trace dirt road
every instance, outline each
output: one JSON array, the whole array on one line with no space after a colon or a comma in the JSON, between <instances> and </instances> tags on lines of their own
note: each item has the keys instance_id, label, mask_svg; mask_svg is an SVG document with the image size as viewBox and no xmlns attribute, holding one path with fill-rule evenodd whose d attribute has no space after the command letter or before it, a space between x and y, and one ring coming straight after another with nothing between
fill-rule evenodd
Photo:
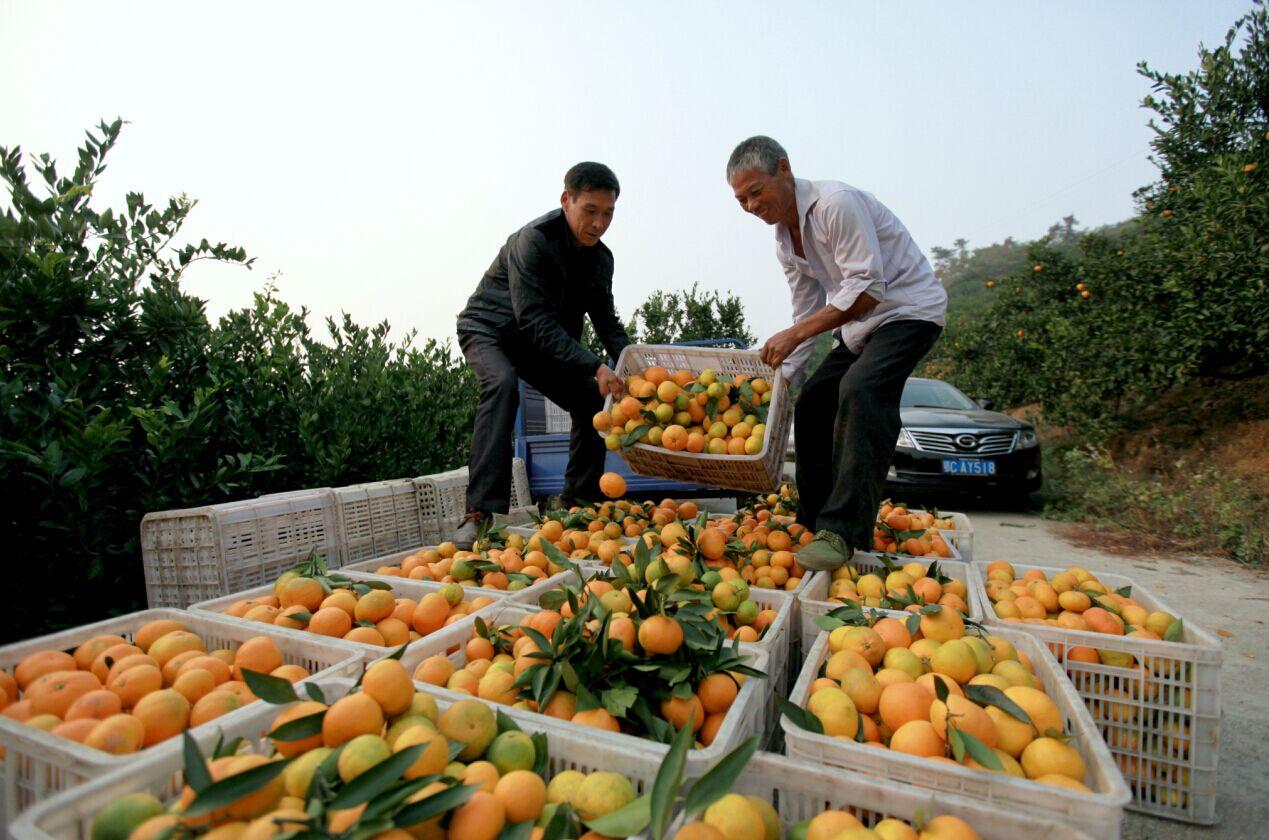
<instances>
[{"instance_id":1,"label":"dirt road","mask_svg":"<svg viewBox=\"0 0 1269 840\"><path fill-rule=\"evenodd\" d=\"M1223 637L1221 748L1218 767L1218 825L1212 828L1200 828L1128 812L1123 831L1124 838L1244 838L1269 836L1269 774L1266 770L1265 745L1269 735L1269 629L1265 619L1269 595L1269 573L1251 570L1230 562L1197 557L1187 560L1112 554L1076 547L1059 536L1064 527L1031 514L967 510L975 528L975 563L1004 560L1059 566L1077 565L1127 576L1158 593L1185 616Z\"/></svg>"}]
</instances>

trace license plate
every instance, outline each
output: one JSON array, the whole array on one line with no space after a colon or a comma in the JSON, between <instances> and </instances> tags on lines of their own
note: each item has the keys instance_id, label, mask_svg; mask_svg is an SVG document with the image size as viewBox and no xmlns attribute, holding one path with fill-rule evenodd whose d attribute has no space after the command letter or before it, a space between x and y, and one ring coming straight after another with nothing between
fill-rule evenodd
<instances>
[{"instance_id":1,"label":"license plate","mask_svg":"<svg viewBox=\"0 0 1269 840\"><path fill-rule=\"evenodd\" d=\"M961 458L959 459L942 459L942 469L944 474L961 475L996 475L996 464L993 460L971 459Z\"/></svg>"}]
</instances>

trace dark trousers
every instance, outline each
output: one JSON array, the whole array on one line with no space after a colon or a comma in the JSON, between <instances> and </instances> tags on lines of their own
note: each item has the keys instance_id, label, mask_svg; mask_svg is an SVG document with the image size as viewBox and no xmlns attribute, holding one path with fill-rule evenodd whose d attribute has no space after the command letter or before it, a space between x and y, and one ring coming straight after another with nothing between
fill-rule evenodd
<instances>
[{"instance_id":1,"label":"dark trousers","mask_svg":"<svg viewBox=\"0 0 1269 840\"><path fill-rule=\"evenodd\" d=\"M835 346L803 386L794 410L797 488L799 495L798 520L808 528L833 530L855 548L871 551L873 526L900 428L900 399L905 382L938 337L942 327L924 320L889 321L872 333L858 356L843 345Z\"/></svg>"},{"instance_id":2,"label":"dark trousers","mask_svg":"<svg viewBox=\"0 0 1269 840\"><path fill-rule=\"evenodd\" d=\"M501 339L479 333L459 332L459 344L482 389L476 411L469 462L467 508L490 513L507 513L510 504L514 422L519 402L518 379L523 379L570 414L572 421L568 464L564 482L564 498L599 499L599 479L604 469L606 447L592 425L593 416L604 407L594 377L564 372L539 352L513 339Z\"/></svg>"}]
</instances>

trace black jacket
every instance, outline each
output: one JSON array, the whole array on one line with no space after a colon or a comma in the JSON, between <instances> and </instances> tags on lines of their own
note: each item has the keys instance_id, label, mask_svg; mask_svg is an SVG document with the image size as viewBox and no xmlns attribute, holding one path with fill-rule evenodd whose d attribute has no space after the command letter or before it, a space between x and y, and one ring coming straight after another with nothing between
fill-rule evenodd
<instances>
[{"instance_id":1,"label":"black jacket","mask_svg":"<svg viewBox=\"0 0 1269 840\"><path fill-rule=\"evenodd\" d=\"M458 318L458 332L483 333L501 339L512 337L578 374L593 375L602 361L580 342L585 314L590 316L596 334L614 360L630 340L617 315L612 294L613 256L602 242L590 247L577 247L572 243L563 210L556 209L533 221L509 237Z\"/></svg>"}]
</instances>

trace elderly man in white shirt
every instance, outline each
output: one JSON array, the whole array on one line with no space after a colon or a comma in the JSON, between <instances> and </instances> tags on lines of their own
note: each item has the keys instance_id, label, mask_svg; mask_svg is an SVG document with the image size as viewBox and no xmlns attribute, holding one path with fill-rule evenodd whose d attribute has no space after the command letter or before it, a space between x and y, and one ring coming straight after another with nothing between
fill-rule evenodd
<instances>
[{"instance_id":1,"label":"elderly man in white shirt","mask_svg":"<svg viewBox=\"0 0 1269 840\"><path fill-rule=\"evenodd\" d=\"M816 539L799 552L799 563L808 568L835 568L850 560L854 550L871 550L873 525L900 428L900 399L906 379L935 342L945 322L947 296L929 264L900 220L872 195L841 182L794 179L786 151L772 138L757 135L740 143L732 153L725 173L741 208L775 227L778 259L787 278L793 301L793 325L771 337L760 351L764 362L781 369L788 381L802 384L794 418L800 522L816 532ZM806 382L804 369L818 334L834 331L834 347Z\"/></svg>"}]
</instances>

